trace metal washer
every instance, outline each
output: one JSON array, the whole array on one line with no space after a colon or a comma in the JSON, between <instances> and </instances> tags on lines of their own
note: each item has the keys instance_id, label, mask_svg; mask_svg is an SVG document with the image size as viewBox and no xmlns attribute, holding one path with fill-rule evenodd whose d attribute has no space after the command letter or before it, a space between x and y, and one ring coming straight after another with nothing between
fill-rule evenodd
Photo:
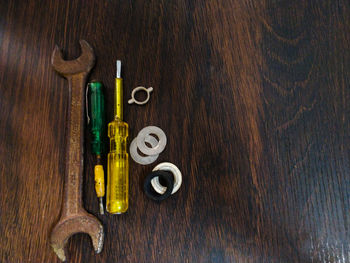
<instances>
[{"instance_id":1,"label":"metal washer","mask_svg":"<svg viewBox=\"0 0 350 263\"><path fill-rule=\"evenodd\" d=\"M137 149L137 145L136 138L134 138L130 145L129 151L130 149L130 155L135 162L140 164L143 165L151 164L152 163L158 158L159 154L154 155L142 156L138 153ZM153 147L154 147L158 144L158 140L152 136L148 135L150 136L145 137L145 142L149 143Z\"/></svg>"},{"instance_id":2,"label":"metal washer","mask_svg":"<svg viewBox=\"0 0 350 263\"><path fill-rule=\"evenodd\" d=\"M173 174L174 178L174 187L172 193L172 194L176 193L179 189L182 183L182 176L181 172L178 168L178 167L171 163L167 162L163 162L163 163L158 164L152 171L162 170L171 172ZM155 191L160 194L164 194L166 192L167 188L161 185L158 177L156 177L151 180L151 183Z\"/></svg>"},{"instance_id":3,"label":"metal washer","mask_svg":"<svg viewBox=\"0 0 350 263\"><path fill-rule=\"evenodd\" d=\"M148 126L144 128L138 133L137 139L136 137L137 142L137 146L138 148L143 154L148 155L155 155L161 153L165 148L167 141L167 139L165 133L159 127L153 126ZM157 136L159 140L157 145L151 148L146 145L145 143L145 139L146 137L151 135L152 134Z\"/></svg>"}]
</instances>

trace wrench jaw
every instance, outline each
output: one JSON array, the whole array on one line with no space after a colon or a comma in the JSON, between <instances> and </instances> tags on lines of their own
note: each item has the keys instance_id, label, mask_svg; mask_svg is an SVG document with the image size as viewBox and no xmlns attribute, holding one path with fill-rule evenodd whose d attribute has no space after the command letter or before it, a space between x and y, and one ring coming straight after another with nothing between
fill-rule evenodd
<instances>
[{"instance_id":1,"label":"wrench jaw","mask_svg":"<svg viewBox=\"0 0 350 263\"><path fill-rule=\"evenodd\" d=\"M86 215L79 215L62 219L61 219L54 228L51 234L51 238L50 242L53 249L56 254L61 261L66 261L66 257L64 248L69 238L73 235L77 233L85 233L89 235L92 241L93 246L96 253L100 253L103 247L104 237L103 227L101 223L93 216L85 212Z\"/></svg>"},{"instance_id":2,"label":"wrench jaw","mask_svg":"<svg viewBox=\"0 0 350 263\"><path fill-rule=\"evenodd\" d=\"M63 59L62 50L56 45L53 52L51 59L51 63L54 69L61 75L65 77L76 74L89 72L93 67L95 63L95 56L92 48L84 39L79 41L81 48L81 55L76 59L67 61Z\"/></svg>"}]
</instances>

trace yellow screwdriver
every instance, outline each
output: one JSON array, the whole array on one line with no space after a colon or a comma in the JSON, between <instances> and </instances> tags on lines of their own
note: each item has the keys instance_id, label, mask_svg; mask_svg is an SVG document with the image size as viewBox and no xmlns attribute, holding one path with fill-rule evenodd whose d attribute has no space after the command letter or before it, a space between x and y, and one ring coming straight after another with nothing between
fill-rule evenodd
<instances>
[{"instance_id":1,"label":"yellow screwdriver","mask_svg":"<svg viewBox=\"0 0 350 263\"><path fill-rule=\"evenodd\" d=\"M129 166L127 148L128 126L127 122L123 122L123 80L121 77L121 61L117 59L116 64L115 95L114 107L114 120L108 124L108 135L110 139L110 151L108 155L107 185L107 195L106 208L109 213L114 214L120 214L125 212L128 208L129 177Z\"/></svg>"}]
</instances>

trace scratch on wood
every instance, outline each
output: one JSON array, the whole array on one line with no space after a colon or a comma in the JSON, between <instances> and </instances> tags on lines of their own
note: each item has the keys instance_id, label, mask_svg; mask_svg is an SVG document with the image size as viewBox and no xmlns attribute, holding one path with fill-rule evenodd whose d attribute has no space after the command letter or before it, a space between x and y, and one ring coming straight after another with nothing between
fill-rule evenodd
<instances>
[{"instance_id":1,"label":"scratch on wood","mask_svg":"<svg viewBox=\"0 0 350 263\"><path fill-rule=\"evenodd\" d=\"M312 110L316 102L316 99L315 99L310 106L311 107L301 106L300 105L299 109L293 118L290 120L277 127L276 130L279 132L288 128L292 125L301 117L304 112L308 112Z\"/></svg>"}]
</instances>

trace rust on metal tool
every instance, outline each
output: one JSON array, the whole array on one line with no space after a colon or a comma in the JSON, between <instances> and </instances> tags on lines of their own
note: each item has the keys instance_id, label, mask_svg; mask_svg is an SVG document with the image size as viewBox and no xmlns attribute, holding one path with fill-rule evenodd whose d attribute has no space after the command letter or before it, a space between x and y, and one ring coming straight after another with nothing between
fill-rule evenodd
<instances>
[{"instance_id":1,"label":"rust on metal tool","mask_svg":"<svg viewBox=\"0 0 350 263\"><path fill-rule=\"evenodd\" d=\"M66 141L67 145L64 191L63 201L60 218L58 222L54 227L51 234L50 241L52 247L57 255L62 261L66 260L64 247L69 237L77 233L86 233L91 236L92 243L96 253L101 252L103 245L104 237L103 226L97 218L85 210L82 203L83 162L84 112L84 91L87 77L95 62L95 56L92 47L84 40L80 40L80 44L82 53L80 57L74 60L66 61L62 58L62 54L58 46L55 47L52 56L52 65L55 70L68 80L69 86L69 97L70 101L69 105L67 121L68 124Z\"/></svg>"}]
</instances>

